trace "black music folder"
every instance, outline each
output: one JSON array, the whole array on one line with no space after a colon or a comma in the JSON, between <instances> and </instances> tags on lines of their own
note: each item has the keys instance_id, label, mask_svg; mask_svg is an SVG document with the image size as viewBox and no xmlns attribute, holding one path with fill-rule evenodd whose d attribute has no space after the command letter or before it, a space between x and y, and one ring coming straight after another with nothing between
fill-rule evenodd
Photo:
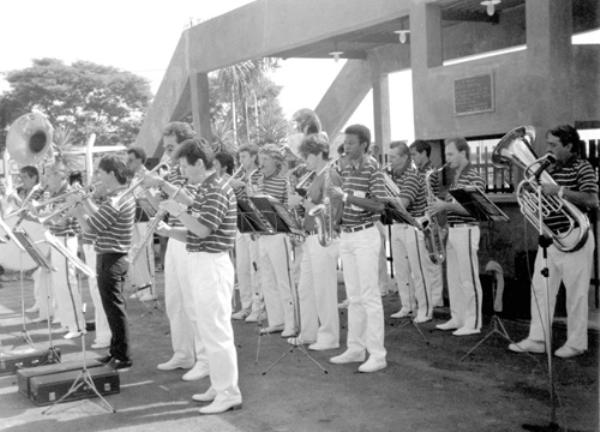
<instances>
[{"instance_id":1,"label":"black music folder","mask_svg":"<svg viewBox=\"0 0 600 432\"><path fill-rule=\"evenodd\" d=\"M264 234L274 234L275 231L268 221L256 207L253 202L248 199L243 200L238 200L237 205L238 209L237 222L238 229L241 233Z\"/></svg>"},{"instance_id":2,"label":"black music folder","mask_svg":"<svg viewBox=\"0 0 600 432\"><path fill-rule=\"evenodd\" d=\"M461 206L472 216L481 221L505 222L509 220L509 217L488 198L481 189L474 187L468 187L460 189L452 189L448 191Z\"/></svg>"},{"instance_id":3,"label":"black music folder","mask_svg":"<svg viewBox=\"0 0 600 432\"><path fill-rule=\"evenodd\" d=\"M304 236L303 230L299 223L289 210L281 203L275 199L269 196L255 196L248 199L255 205L255 207L268 223L272 227L273 233L286 233L295 235Z\"/></svg>"}]
</instances>

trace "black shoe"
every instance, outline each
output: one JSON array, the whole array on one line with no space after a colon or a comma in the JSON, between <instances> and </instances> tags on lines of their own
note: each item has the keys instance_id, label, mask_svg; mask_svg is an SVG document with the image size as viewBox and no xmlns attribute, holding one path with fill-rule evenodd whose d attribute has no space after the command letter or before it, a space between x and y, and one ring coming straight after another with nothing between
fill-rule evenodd
<instances>
[{"instance_id":1,"label":"black shoe","mask_svg":"<svg viewBox=\"0 0 600 432\"><path fill-rule=\"evenodd\" d=\"M108 354L109 355L106 355L97 359L97 361L98 361L103 364L107 364L113 359L112 355Z\"/></svg>"},{"instance_id":2,"label":"black shoe","mask_svg":"<svg viewBox=\"0 0 600 432\"><path fill-rule=\"evenodd\" d=\"M120 360L116 358L112 358L108 364L107 365L113 369L118 370L126 369L130 368L133 364L131 360Z\"/></svg>"}]
</instances>

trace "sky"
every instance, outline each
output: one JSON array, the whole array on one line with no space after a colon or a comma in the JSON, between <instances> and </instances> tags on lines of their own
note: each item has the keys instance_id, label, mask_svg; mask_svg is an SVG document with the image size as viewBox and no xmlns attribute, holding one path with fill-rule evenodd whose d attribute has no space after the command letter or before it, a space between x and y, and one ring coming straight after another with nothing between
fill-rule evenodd
<instances>
[{"instance_id":1,"label":"sky","mask_svg":"<svg viewBox=\"0 0 600 432\"><path fill-rule=\"evenodd\" d=\"M148 78L154 94L159 85L183 30L192 23L204 21L250 2L252 0L171 0L167 1L115 0L94 1L84 0L25 0L0 2L2 52L0 56L0 93L8 88L2 77L3 72L29 67L32 59L46 57L57 58L69 63L78 60L85 60L126 70ZM280 61L281 67L272 73L273 80L282 87L280 102L287 119L300 107L314 108L344 64L343 60L336 62L332 59L289 59ZM411 81L410 71L402 71L390 75L390 107L392 118L391 131L392 139L414 139ZM373 126L372 97L370 92L348 122ZM600 43L600 31L595 34L577 38L579 42Z\"/></svg>"}]
</instances>

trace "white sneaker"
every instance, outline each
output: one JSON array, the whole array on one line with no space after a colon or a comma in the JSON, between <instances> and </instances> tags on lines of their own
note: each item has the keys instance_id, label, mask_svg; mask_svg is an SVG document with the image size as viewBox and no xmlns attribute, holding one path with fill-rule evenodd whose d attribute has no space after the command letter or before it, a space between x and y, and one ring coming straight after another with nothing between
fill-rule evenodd
<instances>
[{"instance_id":1,"label":"white sneaker","mask_svg":"<svg viewBox=\"0 0 600 432\"><path fill-rule=\"evenodd\" d=\"M576 349L566 345L563 345L563 346L559 348L554 352L555 356L562 358L570 358L583 354L586 350L582 350Z\"/></svg>"},{"instance_id":2,"label":"white sneaker","mask_svg":"<svg viewBox=\"0 0 600 432\"><path fill-rule=\"evenodd\" d=\"M453 330L458 329L459 326L452 320L450 320L445 323L436 325L436 327L437 329L446 331L447 330Z\"/></svg>"},{"instance_id":3,"label":"white sneaker","mask_svg":"<svg viewBox=\"0 0 600 432\"><path fill-rule=\"evenodd\" d=\"M215 399L217 395L216 390L214 390L211 386L206 392L192 395L192 400L199 402L210 402L214 400Z\"/></svg>"},{"instance_id":4,"label":"white sneaker","mask_svg":"<svg viewBox=\"0 0 600 432\"><path fill-rule=\"evenodd\" d=\"M29 313L33 313L39 311L40 307L37 305L33 305L33 306L25 310L25 312Z\"/></svg>"},{"instance_id":5,"label":"white sneaker","mask_svg":"<svg viewBox=\"0 0 600 432\"><path fill-rule=\"evenodd\" d=\"M165 371L175 370L180 368L184 369L188 369L194 366L194 362L191 360L186 360L174 357L166 362L157 365L157 369Z\"/></svg>"},{"instance_id":6,"label":"white sneaker","mask_svg":"<svg viewBox=\"0 0 600 432\"><path fill-rule=\"evenodd\" d=\"M466 336L470 335L479 334L481 330L468 327L462 327L451 333L455 336Z\"/></svg>"},{"instance_id":7,"label":"white sneaker","mask_svg":"<svg viewBox=\"0 0 600 432\"><path fill-rule=\"evenodd\" d=\"M432 320L432 317L430 316L418 316L413 319L414 324L415 323L418 324L428 322Z\"/></svg>"},{"instance_id":8,"label":"white sneaker","mask_svg":"<svg viewBox=\"0 0 600 432\"><path fill-rule=\"evenodd\" d=\"M93 349L100 349L107 348L110 346L110 342L96 342L91 345L92 350Z\"/></svg>"},{"instance_id":9,"label":"white sneaker","mask_svg":"<svg viewBox=\"0 0 600 432\"><path fill-rule=\"evenodd\" d=\"M283 332L284 328L284 324L280 324L282 325L268 326L261 329L260 330L260 334L262 335L274 333Z\"/></svg>"},{"instance_id":10,"label":"white sneaker","mask_svg":"<svg viewBox=\"0 0 600 432\"><path fill-rule=\"evenodd\" d=\"M187 381L192 381L201 379L209 375L209 368L207 363L201 362L196 362L194 366L187 372L182 376L182 380Z\"/></svg>"},{"instance_id":11,"label":"white sneaker","mask_svg":"<svg viewBox=\"0 0 600 432\"><path fill-rule=\"evenodd\" d=\"M245 322L251 323L256 322L258 322L258 320L260 313L258 310L252 310L249 314L245 319Z\"/></svg>"},{"instance_id":12,"label":"white sneaker","mask_svg":"<svg viewBox=\"0 0 600 432\"><path fill-rule=\"evenodd\" d=\"M377 371L386 368L387 364L385 359L375 359L371 356L368 360L359 366L358 371L364 373L369 373Z\"/></svg>"},{"instance_id":13,"label":"white sneaker","mask_svg":"<svg viewBox=\"0 0 600 432\"><path fill-rule=\"evenodd\" d=\"M250 311L246 309L242 309L237 312L233 314L232 315L232 319L237 320L244 320L250 315Z\"/></svg>"},{"instance_id":14,"label":"white sneaker","mask_svg":"<svg viewBox=\"0 0 600 432\"><path fill-rule=\"evenodd\" d=\"M514 352L521 353L527 352L540 354L545 353L545 346L544 342L531 340L532 339L525 339L517 343L511 343L508 347L509 350Z\"/></svg>"},{"instance_id":15,"label":"white sneaker","mask_svg":"<svg viewBox=\"0 0 600 432\"><path fill-rule=\"evenodd\" d=\"M330 358L329 361L334 364L343 364L357 362L361 362L361 363L365 361L366 354L364 350L362 351L352 351L346 350L345 352L337 356Z\"/></svg>"},{"instance_id":16,"label":"white sneaker","mask_svg":"<svg viewBox=\"0 0 600 432\"><path fill-rule=\"evenodd\" d=\"M296 334L296 330L294 329L284 329L281 334L280 336L283 338L287 338L294 337Z\"/></svg>"},{"instance_id":17,"label":"white sneaker","mask_svg":"<svg viewBox=\"0 0 600 432\"><path fill-rule=\"evenodd\" d=\"M242 408L242 400L241 396L226 396L222 397L216 397L212 403L199 409L199 413L205 415L222 413L231 410L236 410Z\"/></svg>"},{"instance_id":18,"label":"white sneaker","mask_svg":"<svg viewBox=\"0 0 600 432\"><path fill-rule=\"evenodd\" d=\"M401 310L395 313L390 315L391 318L403 318L411 316L414 313L410 310L405 308L402 308Z\"/></svg>"},{"instance_id":19,"label":"white sneaker","mask_svg":"<svg viewBox=\"0 0 600 432\"><path fill-rule=\"evenodd\" d=\"M74 331L70 330L62 337L65 339L72 339L78 337L80 337L83 333L84 332L78 331Z\"/></svg>"},{"instance_id":20,"label":"white sneaker","mask_svg":"<svg viewBox=\"0 0 600 432\"><path fill-rule=\"evenodd\" d=\"M333 344L325 344L323 343L317 342L308 346L308 350L321 351L335 349L339 349L339 343Z\"/></svg>"}]
</instances>

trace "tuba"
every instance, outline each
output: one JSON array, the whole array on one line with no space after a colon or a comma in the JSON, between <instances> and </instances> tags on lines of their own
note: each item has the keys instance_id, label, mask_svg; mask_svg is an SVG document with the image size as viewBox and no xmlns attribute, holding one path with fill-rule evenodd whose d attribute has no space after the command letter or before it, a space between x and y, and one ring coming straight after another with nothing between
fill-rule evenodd
<instances>
[{"instance_id":1,"label":"tuba","mask_svg":"<svg viewBox=\"0 0 600 432\"><path fill-rule=\"evenodd\" d=\"M42 162L51 148L54 130L52 126L45 116L38 112L32 112L21 116L12 123L8 131L6 141L6 149L12 159L22 166L27 165L36 165Z\"/></svg>"},{"instance_id":2,"label":"tuba","mask_svg":"<svg viewBox=\"0 0 600 432\"><path fill-rule=\"evenodd\" d=\"M590 223L586 215L572 203L557 196L544 194L541 190L540 183L557 184L551 176L545 169L549 164L549 156L538 158L532 148L535 137L535 130L533 126L520 126L507 133L500 141L495 148L492 155L492 161L497 167L506 168L512 162L524 170L524 178L517 187L516 194L520 209L525 218L539 231L548 237L552 238L554 245L563 252L574 252L584 245L589 234Z\"/></svg>"}]
</instances>

